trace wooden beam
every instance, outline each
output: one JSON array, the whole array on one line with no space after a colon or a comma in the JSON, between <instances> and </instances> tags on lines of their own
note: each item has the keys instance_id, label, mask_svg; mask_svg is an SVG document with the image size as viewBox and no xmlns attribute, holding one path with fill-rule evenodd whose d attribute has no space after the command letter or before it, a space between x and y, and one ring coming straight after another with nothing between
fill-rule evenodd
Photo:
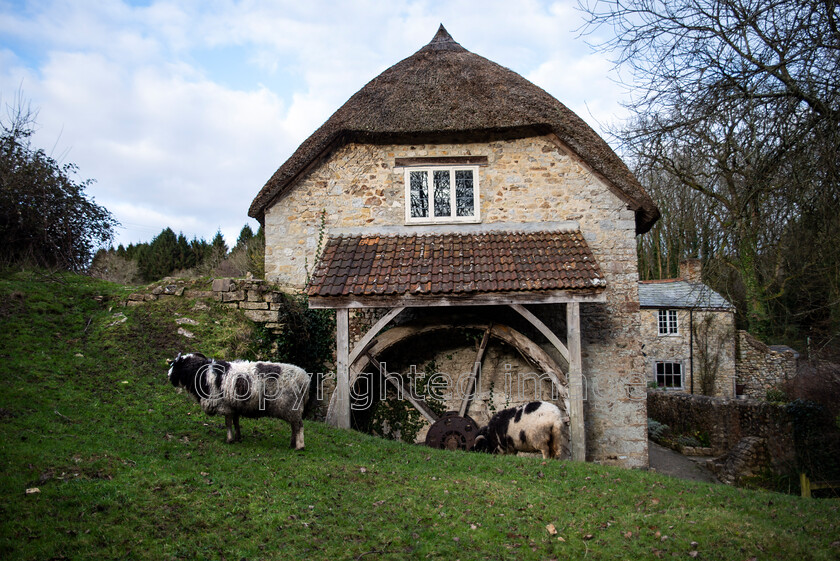
<instances>
[{"instance_id":1,"label":"wooden beam","mask_svg":"<svg viewBox=\"0 0 840 561\"><path fill-rule=\"evenodd\" d=\"M397 389L399 395L404 397L431 423L436 422L439 418L424 401L426 400L417 398L413 393L412 388L407 391L403 385L401 376L388 376L388 372L382 372L381 364L372 356L366 353L366 357L374 368L389 382Z\"/></svg>"},{"instance_id":2,"label":"wooden beam","mask_svg":"<svg viewBox=\"0 0 840 561\"><path fill-rule=\"evenodd\" d=\"M569 364L569 352L567 348L553 332L536 316L521 304L513 304L509 306L521 315L543 334Z\"/></svg>"},{"instance_id":3,"label":"wooden beam","mask_svg":"<svg viewBox=\"0 0 840 561\"><path fill-rule=\"evenodd\" d=\"M393 319L403 311L406 307L398 307L391 310L384 316L373 326L368 331L356 345L349 356L349 364L351 365L355 363L358 358L367 348L375 336Z\"/></svg>"},{"instance_id":4,"label":"wooden beam","mask_svg":"<svg viewBox=\"0 0 840 561\"><path fill-rule=\"evenodd\" d=\"M380 295L351 295L331 297L309 296L309 308L331 308L335 309L346 308L397 307L429 307L470 306L546 304L577 302L606 302L606 295L602 288L592 289L508 292L490 293L465 293L437 295L418 294Z\"/></svg>"},{"instance_id":5,"label":"wooden beam","mask_svg":"<svg viewBox=\"0 0 840 561\"><path fill-rule=\"evenodd\" d=\"M439 318L425 322L418 322L389 329L375 338L367 353L361 354L352 366L350 384L355 383L359 373L364 372L371 363L367 355L379 356L387 350L409 339L432 333L454 329L486 330L488 324L464 319L462 315L449 318ZM505 325L494 324L491 336L501 340L517 350L524 359L549 378L556 388L558 397L567 415L571 411L567 378L562 369L548 353L521 333ZM329 423L337 407L337 395L334 391L330 401L327 419Z\"/></svg>"},{"instance_id":6,"label":"wooden beam","mask_svg":"<svg viewBox=\"0 0 840 561\"><path fill-rule=\"evenodd\" d=\"M467 411L471 400L472 388L475 382L476 377L481 366L493 326L492 322L485 331L480 344L474 363L472 371L467 383L464 396L459 409L459 416L463 417Z\"/></svg>"},{"instance_id":7,"label":"wooden beam","mask_svg":"<svg viewBox=\"0 0 840 561\"><path fill-rule=\"evenodd\" d=\"M488 156L443 156L441 157L411 157L395 158L394 167L424 166L447 165L488 165Z\"/></svg>"},{"instance_id":8,"label":"wooden beam","mask_svg":"<svg viewBox=\"0 0 840 561\"><path fill-rule=\"evenodd\" d=\"M579 461L586 461L585 430L583 404L583 390L581 348L580 313L579 302L566 303L567 315L567 340L570 360L568 377L569 383L571 452L572 460Z\"/></svg>"},{"instance_id":9,"label":"wooden beam","mask_svg":"<svg viewBox=\"0 0 840 561\"><path fill-rule=\"evenodd\" d=\"M337 372L336 387L334 392L335 406L328 409L327 423L340 428L350 428L350 405L349 354L349 309L338 309L336 316L336 368Z\"/></svg>"}]
</instances>

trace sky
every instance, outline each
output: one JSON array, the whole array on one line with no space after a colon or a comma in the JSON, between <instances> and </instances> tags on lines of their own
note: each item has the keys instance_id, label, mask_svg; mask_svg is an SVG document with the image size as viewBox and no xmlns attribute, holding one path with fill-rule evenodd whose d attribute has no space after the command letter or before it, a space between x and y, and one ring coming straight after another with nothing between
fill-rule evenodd
<instances>
[{"instance_id":1,"label":"sky","mask_svg":"<svg viewBox=\"0 0 840 561\"><path fill-rule=\"evenodd\" d=\"M293 151L354 93L387 68L414 53L430 41L441 23L463 47L518 72L567 105L607 139L606 129L628 115L621 105L629 96L611 62L588 44L605 38L580 34L584 21L576 0L386 1L187 0L183 1L58 0L0 1L0 119L8 119L7 111L22 99L38 111L34 143L60 161L78 165L78 179L94 179L85 192L121 222L114 244L149 241L165 227L208 241L220 230L231 247L244 225L259 226L246 215L250 203L268 179Z\"/></svg>"}]
</instances>

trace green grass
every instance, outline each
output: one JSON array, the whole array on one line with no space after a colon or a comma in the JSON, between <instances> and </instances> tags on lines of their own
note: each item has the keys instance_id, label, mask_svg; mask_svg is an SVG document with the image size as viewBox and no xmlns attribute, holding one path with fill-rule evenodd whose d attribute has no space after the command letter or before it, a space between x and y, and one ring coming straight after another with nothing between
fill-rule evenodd
<instances>
[{"instance_id":1,"label":"green grass","mask_svg":"<svg viewBox=\"0 0 840 561\"><path fill-rule=\"evenodd\" d=\"M225 445L223 419L203 415L197 406L166 383L165 359L180 350L198 350L218 356L258 355L260 346L248 321L218 306L195 310L195 301L180 299L128 308L118 306L129 290L77 276L21 273L0 278L0 348L3 388L0 394L0 559L549 559L554 558L621 559L686 557L695 550L698 559L837 559L840 554L840 503L682 481L655 474L587 464L445 452L383 440L309 421L305 426L307 450L291 451L289 425L273 419L243 420L243 443ZM191 343L178 334L174 319L180 315L204 322L202 326L184 326L197 335Z\"/></svg>"}]
</instances>

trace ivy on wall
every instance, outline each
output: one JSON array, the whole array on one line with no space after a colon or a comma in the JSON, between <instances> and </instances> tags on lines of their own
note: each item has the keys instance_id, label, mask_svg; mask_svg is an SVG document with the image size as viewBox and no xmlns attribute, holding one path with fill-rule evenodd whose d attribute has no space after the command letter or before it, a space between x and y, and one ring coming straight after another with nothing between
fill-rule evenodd
<instances>
[{"instance_id":1,"label":"ivy on wall","mask_svg":"<svg viewBox=\"0 0 840 561\"><path fill-rule=\"evenodd\" d=\"M331 370L335 347L335 311L327 309L309 309L307 296L303 294L283 294L278 321L284 327L278 332L266 329L264 324L257 324L257 345L262 349L262 353L270 357L273 361L290 363L299 366L312 375L313 379L310 385L310 395L306 413L310 412L315 402L315 394L322 381L323 374Z\"/></svg>"},{"instance_id":2,"label":"ivy on wall","mask_svg":"<svg viewBox=\"0 0 840 561\"><path fill-rule=\"evenodd\" d=\"M411 405L406 399L393 399L375 400L367 410L356 416L356 428L367 433L409 443L414 443L420 431L427 422L420 412ZM434 361L430 361L420 373L410 378L402 374L394 374L402 378L404 388L408 388L410 381L414 381L413 394L423 398L428 406L436 415L441 416L446 412L446 404L429 387L429 382L437 371L437 367ZM379 395L379 384L388 383L380 378L374 383L371 379L374 394ZM386 395L390 397L395 395L395 389L390 385Z\"/></svg>"}]
</instances>

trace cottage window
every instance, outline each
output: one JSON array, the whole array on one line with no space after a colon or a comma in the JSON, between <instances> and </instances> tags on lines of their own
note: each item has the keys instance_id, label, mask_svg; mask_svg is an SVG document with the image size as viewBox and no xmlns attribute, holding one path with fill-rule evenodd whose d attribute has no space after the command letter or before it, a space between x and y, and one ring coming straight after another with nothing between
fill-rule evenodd
<instances>
[{"instance_id":1,"label":"cottage window","mask_svg":"<svg viewBox=\"0 0 840 561\"><path fill-rule=\"evenodd\" d=\"M446 166L448 167L407 168L405 180L406 188L406 223L453 222L479 222L478 187L478 166Z\"/></svg>"},{"instance_id":2,"label":"cottage window","mask_svg":"<svg viewBox=\"0 0 840 561\"><path fill-rule=\"evenodd\" d=\"M659 335L678 335L678 329L677 310L659 310L658 315L658 331Z\"/></svg>"},{"instance_id":3,"label":"cottage window","mask_svg":"<svg viewBox=\"0 0 840 561\"><path fill-rule=\"evenodd\" d=\"M658 387L671 388L683 388L682 363L678 362L673 362L657 361L655 364L655 380Z\"/></svg>"}]
</instances>

